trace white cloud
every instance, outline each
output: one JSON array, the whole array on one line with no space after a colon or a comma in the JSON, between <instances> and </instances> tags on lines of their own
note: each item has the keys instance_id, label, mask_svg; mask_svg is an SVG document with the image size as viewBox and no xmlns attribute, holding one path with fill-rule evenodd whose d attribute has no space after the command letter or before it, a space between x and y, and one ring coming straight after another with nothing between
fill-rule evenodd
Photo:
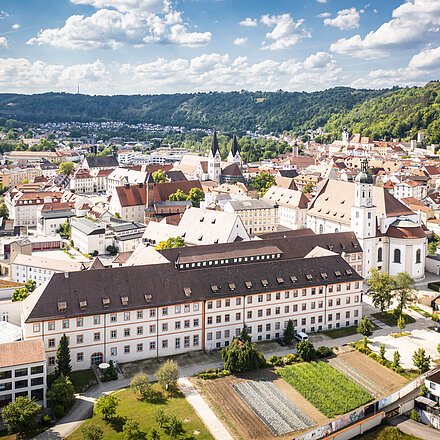
<instances>
[{"instance_id":1,"label":"white cloud","mask_svg":"<svg viewBox=\"0 0 440 440\"><path fill-rule=\"evenodd\" d=\"M195 46L207 44L211 41L211 32L192 32L188 30L188 26L183 20L181 12L168 9L168 2L152 0L143 1L139 0L71 0L76 3L85 3L97 7L101 5L111 7L111 9L99 9L90 16L78 15L69 16L63 27L40 30L36 37L30 39L27 43L37 45L50 45L58 48L81 49L90 49L103 48L117 49L127 43L138 47L148 43L157 43L174 44L186 46ZM168 10L163 14L151 12L159 7Z\"/></svg>"},{"instance_id":2,"label":"white cloud","mask_svg":"<svg viewBox=\"0 0 440 440\"><path fill-rule=\"evenodd\" d=\"M248 17L238 23L241 25L247 27L254 27L258 26L257 21L257 19L253 19Z\"/></svg>"},{"instance_id":3,"label":"white cloud","mask_svg":"<svg viewBox=\"0 0 440 440\"><path fill-rule=\"evenodd\" d=\"M0 19L3 19L9 17L9 15L6 11L0 10Z\"/></svg>"},{"instance_id":4,"label":"white cloud","mask_svg":"<svg viewBox=\"0 0 440 440\"><path fill-rule=\"evenodd\" d=\"M317 0L318 3L322 4L326 4L328 0Z\"/></svg>"},{"instance_id":5,"label":"white cloud","mask_svg":"<svg viewBox=\"0 0 440 440\"><path fill-rule=\"evenodd\" d=\"M324 12L320 14L317 16L320 18L326 18L331 17L331 13L327 12Z\"/></svg>"},{"instance_id":6,"label":"white cloud","mask_svg":"<svg viewBox=\"0 0 440 440\"><path fill-rule=\"evenodd\" d=\"M233 42L233 44L238 46L243 45L248 41L248 38L246 37L237 37Z\"/></svg>"},{"instance_id":7,"label":"white cloud","mask_svg":"<svg viewBox=\"0 0 440 440\"><path fill-rule=\"evenodd\" d=\"M398 84L403 86L408 85L422 85L434 78L438 78L440 74L440 46L435 48L424 49L412 57L407 66L395 69L382 69L370 71L366 77L360 78L353 82L352 86L357 87L376 87L378 88L391 87Z\"/></svg>"},{"instance_id":8,"label":"white cloud","mask_svg":"<svg viewBox=\"0 0 440 440\"><path fill-rule=\"evenodd\" d=\"M14 24L10 27L14 30L17 30L21 28L21 25L19 24Z\"/></svg>"},{"instance_id":9,"label":"white cloud","mask_svg":"<svg viewBox=\"0 0 440 440\"><path fill-rule=\"evenodd\" d=\"M337 12L336 18L324 18L324 25L329 26L333 26L338 28L342 30L354 29L359 27L360 15L360 13L353 7L348 9L344 9Z\"/></svg>"},{"instance_id":10,"label":"white cloud","mask_svg":"<svg viewBox=\"0 0 440 440\"><path fill-rule=\"evenodd\" d=\"M7 37L0 36L0 49L8 48L8 42L6 38Z\"/></svg>"},{"instance_id":11,"label":"white cloud","mask_svg":"<svg viewBox=\"0 0 440 440\"><path fill-rule=\"evenodd\" d=\"M310 37L310 33L303 27L304 21L302 18L295 22L289 14L284 14L275 16L263 15L260 22L269 27L273 27L272 31L266 33L266 38L268 41L263 41L263 49L273 50L286 49L298 43L302 38Z\"/></svg>"},{"instance_id":12,"label":"white cloud","mask_svg":"<svg viewBox=\"0 0 440 440\"><path fill-rule=\"evenodd\" d=\"M31 61L24 58L0 58L0 90L4 91L19 92L60 91L75 90L77 85L81 83L81 87L85 92L92 93L98 93L101 88L110 80L110 76L104 64L98 60L92 63L84 64L80 64L69 66L50 64L40 60L36 61Z\"/></svg>"},{"instance_id":13,"label":"white cloud","mask_svg":"<svg viewBox=\"0 0 440 440\"><path fill-rule=\"evenodd\" d=\"M384 23L376 30L368 33L363 40L360 35L356 35L348 39L344 38L337 41L331 45L330 50L334 52L351 56L365 58L378 58L387 56L387 50L391 48L401 47L407 49L431 41L434 34L439 32L440 28L440 0L407 0L393 11L391 20Z\"/></svg>"}]
</instances>

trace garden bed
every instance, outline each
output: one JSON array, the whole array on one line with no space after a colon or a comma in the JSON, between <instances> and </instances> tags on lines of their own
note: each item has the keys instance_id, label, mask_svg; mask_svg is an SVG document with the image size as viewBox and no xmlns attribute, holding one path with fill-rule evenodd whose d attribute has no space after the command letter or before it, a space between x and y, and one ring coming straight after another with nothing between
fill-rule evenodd
<instances>
[{"instance_id":1,"label":"garden bed","mask_svg":"<svg viewBox=\"0 0 440 440\"><path fill-rule=\"evenodd\" d=\"M328 417L332 418L337 415L344 414L356 408L373 400L372 396L365 390L327 363L322 361L303 363L286 367L277 371L281 377L294 387L297 391L313 404L316 408Z\"/></svg>"}]
</instances>

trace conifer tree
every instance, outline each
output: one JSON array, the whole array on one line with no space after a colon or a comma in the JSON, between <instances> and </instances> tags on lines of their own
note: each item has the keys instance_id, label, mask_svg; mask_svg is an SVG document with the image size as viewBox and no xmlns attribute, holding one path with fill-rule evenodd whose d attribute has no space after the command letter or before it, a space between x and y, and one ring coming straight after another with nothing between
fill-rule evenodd
<instances>
[{"instance_id":1,"label":"conifer tree","mask_svg":"<svg viewBox=\"0 0 440 440\"><path fill-rule=\"evenodd\" d=\"M70 352L69 343L66 334L62 334L64 335L60 338L56 354L56 362L55 375L57 378L61 376L70 377L70 375L72 370Z\"/></svg>"}]
</instances>

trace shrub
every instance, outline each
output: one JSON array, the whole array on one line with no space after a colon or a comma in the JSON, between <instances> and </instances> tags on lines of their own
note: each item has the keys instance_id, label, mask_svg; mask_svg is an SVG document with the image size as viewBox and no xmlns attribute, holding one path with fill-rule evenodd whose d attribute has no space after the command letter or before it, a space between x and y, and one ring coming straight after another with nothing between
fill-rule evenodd
<instances>
[{"instance_id":1,"label":"shrub","mask_svg":"<svg viewBox=\"0 0 440 440\"><path fill-rule=\"evenodd\" d=\"M280 357L276 355L273 355L269 357L267 361L274 366L279 366L283 364L283 357Z\"/></svg>"},{"instance_id":2,"label":"shrub","mask_svg":"<svg viewBox=\"0 0 440 440\"><path fill-rule=\"evenodd\" d=\"M439 292L440 292L440 283L432 282L430 283L428 283L427 286L429 289Z\"/></svg>"},{"instance_id":3,"label":"shrub","mask_svg":"<svg viewBox=\"0 0 440 440\"><path fill-rule=\"evenodd\" d=\"M65 409L63 404L61 403L55 403L53 406L53 413L56 419L61 419L65 414Z\"/></svg>"},{"instance_id":4,"label":"shrub","mask_svg":"<svg viewBox=\"0 0 440 440\"><path fill-rule=\"evenodd\" d=\"M316 349L316 355L320 358L324 358L333 355L333 349L329 347L323 346L321 346Z\"/></svg>"},{"instance_id":5,"label":"shrub","mask_svg":"<svg viewBox=\"0 0 440 440\"><path fill-rule=\"evenodd\" d=\"M299 356L306 362L311 360L316 356L316 352L313 345L310 341L306 340L302 340L304 341L300 341L296 346L296 349Z\"/></svg>"},{"instance_id":6,"label":"shrub","mask_svg":"<svg viewBox=\"0 0 440 440\"><path fill-rule=\"evenodd\" d=\"M221 378L230 375L230 371L224 369L218 368L219 369L211 370L213 369L208 369L196 375L199 379L203 379L205 380Z\"/></svg>"},{"instance_id":7,"label":"shrub","mask_svg":"<svg viewBox=\"0 0 440 440\"><path fill-rule=\"evenodd\" d=\"M118 378L118 374L114 366L114 364L113 360L110 360L109 363L110 366L106 369L105 368L103 376L101 380L103 382L105 382L115 380L119 379Z\"/></svg>"},{"instance_id":8,"label":"shrub","mask_svg":"<svg viewBox=\"0 0 440 440\"><path fill-rule=\"evenodd\" d=\"M127 419L123 427L124 440L143 440L145 437L144 433L139 429L139 424L140 423L133 419L128 418L130 419Z\"/></svg>"},{"instance_id":9,"label":"shrub","mask_svg":"<svg viewBox=\"0 0 440 440\"><path fill-rule=\"evenodd\" d=\"M95 412L99 415L105 420L111 420L116 414L116 410L119 404L119 400L116 396L109 394L111 395L106 395L99 398L95 405Z\"/></svg>"},{"instance_id":10,"label":"shrub","mask_svg":"<svg viewBox=\"0 0 440 440\"><path fill-rule=\"evenodd\" d=\"M245 341L240 338L235 338L230 345L222 349L221 354L225 368L233 373L236 373L254 370L266 366L266 361L263 354L257 349L256 345L247 340Z\"/></svg>"},{"instance_id":11,"label":"shrub","mask_svg":"<svg viewBox=\"0 0 440 440\"><path fill-rule=\"evenodd\" d=\"M419 413L415 410L413 409L410 414L410 419L414 420L415 421L420 422L420 418L421 420Z\"/></svg>"},{"instance_id":12,"label":"shrub","mask_svg":"<svg viewBox=\"0 0 440 440\"><path fill-rule=\"evenodd\" d=\"M52 418L47 414L46 414L41 417L40 424L43 427L48 427L50 426L52 422Z\"/></svg>"},{"instance_id":13,"label":"shrub","mask_svg":"<svg viewBox=\"0 0 440 440\"><path fill-rule=\"evenodd\" d=\"M178 379L180 374L178 366L175 361L167 360L159 369L156 373L156 378L159 383L163 388L168 390L169 387L176 388Z\"/></svg>"},{"instance_id":14,"label":"shrub","mask_svg":"<svg viewBox=\"0 0 440 440\"><path fill-rule=\"evenodd\" d=\"M301 360L299 356L295 354L287 354L287 355L283 357L283 360L285 365L289 365L300 362Z\"/></svg>"},{"instance_id":15,"label":"shrub","mask_svg":"<svg viewBox=\"0 0 440 440\"><path fill-rule=\"evenodd\" d=\"M91 424L91 425L86 426L81 429L81 432L84 440L101 440L104 438L104 434L102 428L96 425Z\"/></svg>"}]
</instances>

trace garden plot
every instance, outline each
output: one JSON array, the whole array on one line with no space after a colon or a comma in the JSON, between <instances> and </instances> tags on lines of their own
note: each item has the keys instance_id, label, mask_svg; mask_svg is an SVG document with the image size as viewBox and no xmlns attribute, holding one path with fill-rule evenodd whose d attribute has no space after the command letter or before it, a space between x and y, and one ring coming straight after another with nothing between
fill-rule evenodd
<instances>
[{"instance_id":1,"label":"garden plot","mask_svg":"<svg viewBox=\"0 0 440 440\"><path fill-rule=\"evenodd\" d=\"M252 409L257 415L269 428L275 435L282 435L294 431L302 430L313 426L314 422L295 405L272 383L268 381L256 381L250 380L233 384L233 387L241 397Z\"/></svg>"},{"instance_id":2,"label":"garden plot","mask_svg":"<svg viewBox=\"0 0 440 440\"><path fill-rule=\"evenodd\" d=\"M292 365L279 370L279 374L301 394L314 405L317 409L330 418L342 414L344 414L372 400L372 396L364 389L327 363L322 361Z\"/></svg>"}]
</instances>

